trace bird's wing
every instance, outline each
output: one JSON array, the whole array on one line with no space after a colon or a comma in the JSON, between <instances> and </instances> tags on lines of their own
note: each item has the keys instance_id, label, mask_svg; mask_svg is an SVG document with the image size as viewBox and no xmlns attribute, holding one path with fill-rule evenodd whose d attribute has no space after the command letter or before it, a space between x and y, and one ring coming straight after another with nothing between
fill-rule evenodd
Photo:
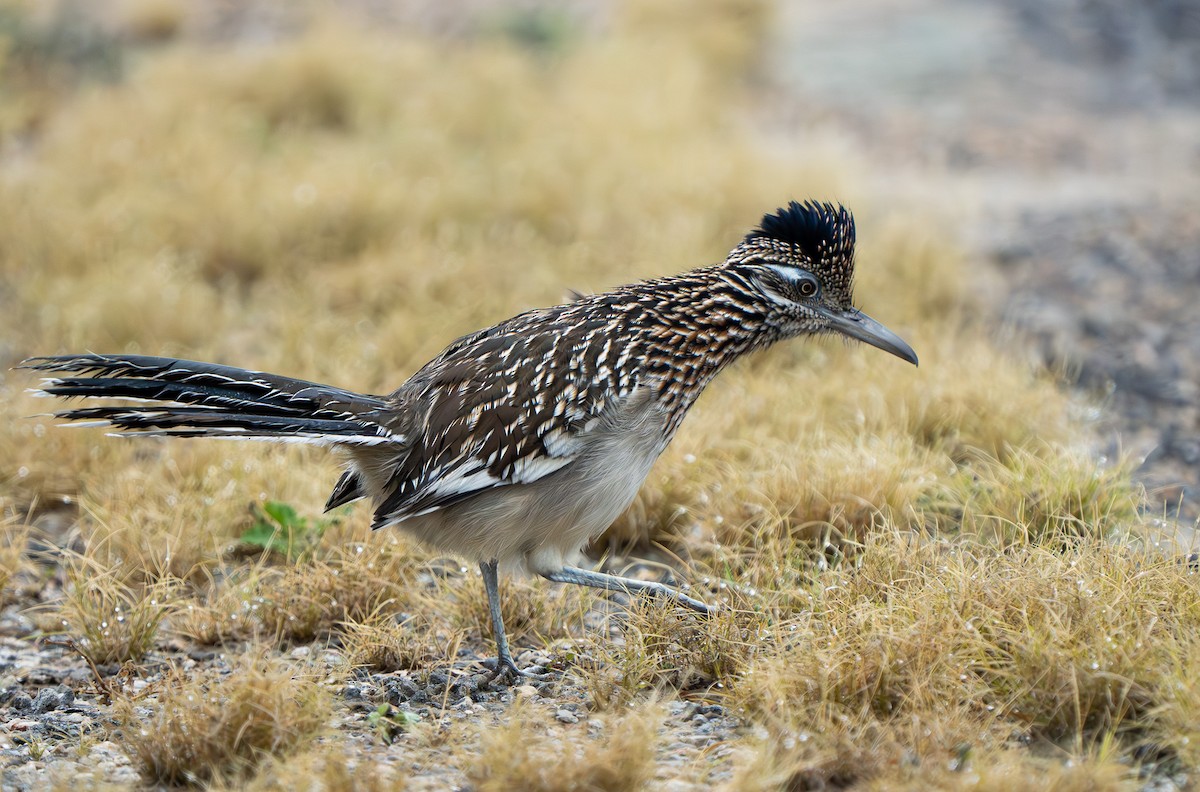
<instances>
[{"instance_id":1,"label":"bird's wing","mask_svg":"<svg viewBox=\"0 0 1200 792\"><path fill-rule=\"evenodd\" d=\"M416 374L393 398L407 402L406 413L415 417L404 431L414 442L387 485L389 493L375 513L375 528L441 509L489 489L535 482L572 464L587 446L586 435L637 385L636 376L614 374L615 355L603 322L553 321L570 308L561 306L518 316L502 325L458 340Z\"/></svg>"}]
</instances>

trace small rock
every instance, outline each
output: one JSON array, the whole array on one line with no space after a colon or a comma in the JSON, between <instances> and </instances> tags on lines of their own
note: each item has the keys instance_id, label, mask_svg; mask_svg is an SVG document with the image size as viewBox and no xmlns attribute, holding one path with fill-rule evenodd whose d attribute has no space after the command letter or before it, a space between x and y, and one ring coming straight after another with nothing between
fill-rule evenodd
<instances>
[{"instance_id":1,"label":"small rock","mask_svg":"<svg viewBox=\"0 0 1200 792\"><path fill-rule=\"evenodd\" d=\"M529 649L520 653L517 658L518 664L524 669L533 673L542 673L552 663L553 659L548 653L542 650ZM534 670L535 667L542 670Z\"/></svg>"},{"instance_id":2,"label":"small rock","mask_svg":"<svg viewBox=\"0 0 1200 792\"><path fill-rule=\"evenodd\" d=\"M476 674L459 679L452 687L453 694L463 697L469 697L476 693L479 687L476 681Z\"/></svg>"},{"instance_id":3,"label":"small rock","mask_svg":"<svg viewBox=\"0 0 1200 792\"><path fill-rule=\"evenodd\" d=\"M19 689L11 689L4 692L0 697L0 704L6 705L15 712L27 712L32 708L33 700L24 692Z\"/></svg>"},{"instance_id":4,"label":"small rock","mask_svg":"<svg viewBox=\"0 0 1200 792\"><path fill-rule=\"evenodd\" d=\"M567 709L558 709L555 714L555 718L560 722L567 724L576 724L579 720L578 716L574 713Z\"/></svg>"},{"instance_id":5,"label":"small rock","mask_svg":"<svg viewBox=\"0 0 1200 792\"><path fill-rule=\"evenodd\" d=\"M404 676L396 677L383 675L374 678L385 693L387 702L396 707L405 702L422 703L429 701L428 695L410 677Z\"/></svg>"},{"instance_id":6,"label":"small rock","mask_svg":"<svg viewBox=\"0 0 1200 792\"><path fill-rule=\"evenodd\" d=\"M530 685L521 685L513 689L513 692L517 698L524 699L532 699L538 695L538 689Z\"/></svg>"},{"instance_id":7,"label":"small rock","mask_svg":"<svg viewBox=\"0 0 1200 792\"><path fill-rule=\"evenodd\" d=\"M48 715L42 720L39 730L47 736L56 739L76 737L81 733L81 723L68 721L54 715Z\"/></svg>"},{"instance_id":8,"label":"small rock","mask_svg":"<svg viewBox=\"0 0 1200 792\"><path fill-rule=\"evenodd\" d=\"M308 657L311 652L311 648L303 645L292 650L289 656L294 659L302 659Z\"/></svg>"},{"instance_id":9,"label":"small rock","mask_svg":"<svg viewBox=\"0 0 1200 792\"><path fill-rule=\"evenodd\" d=\"M69 688L61 687L59 688L46 688L40 691L32 703L31 711L35 714L44 714L70 705L74 700L74 693Z\"/></svg>"}]
</instances>

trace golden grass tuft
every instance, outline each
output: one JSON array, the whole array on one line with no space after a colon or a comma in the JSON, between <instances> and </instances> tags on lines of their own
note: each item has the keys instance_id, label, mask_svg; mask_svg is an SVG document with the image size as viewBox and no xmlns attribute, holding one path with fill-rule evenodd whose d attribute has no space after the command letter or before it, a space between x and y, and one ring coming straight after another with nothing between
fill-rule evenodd
<instances>
[{"instance_id":1,"label":"golden grass tuft","mask_svg":"<svg viewBox=\"0 0 1200 792\"><path fill-rule=\"evenodd\" d=\"M93 556L107 566L122 567L131 577L131 582L150 584L159 580L174 580L197 584L206 579L219 564L229 538L206 527L218 521L210 509L182 510L169 506L171 498L158 493L145 496L144 477L136 472L126 482L130 486L103 506L87 503L88 515L82 526L83 539Z\"/></svg>"},{"instance_id":2,"label":"golden grass tuft","mask_svg":"<svg viewBox=\"0 0 1200 792\"><path fill-rule=\"evenodd\" d=\"M211 782L244 779L271 756L287 756L309 746L317 733L325 727L330 705L327 693L315 680L293 668L268 663L264 658L250 656L226 672L189 673L173 670L164 681L151 705L126 699L118 702L117 717L120 741L149 783L202 786Z\"/></svg>"},{"instance_id":3,"label":"golden grass tuft","mask_svg":"<svg viewBox=\"0 0 1200 792\"><path fill-rule=\"evenodd\" d=\"M391 608L392 603L384 603L381 608L361 621L348 621L339 626L343 649L352 665L383 673L416 669L443 662L455 656L454 648L461 643L461 635L451 635L434 620L422 615L412 615L400 619Z\"/></svg>"},{"instance_id":4,"label":"golden grass tuft","mask_svg":"<svg viewBox=\"0 0 1200 792\"><path fill-rule=\"evenodd\" d=\"M27 524L13 516L0 516L0 602L7 602L17 597L16 585L22 572L28 568L27 550L30 528Z\"/></svg>"},{"instance_id":5,"label":"golden grass tuft","mask_svg":"<svg viewBox=\"0 0 1200 792\"><path fill-rule=\"evenodd\" d=\"M364 622L385 608L404 610L422 594L414 571L403 558L389 551L386 542L368 545L356 542L335 547L324 557L287 566L266 568L256 581L257 617L268 634L285 643L310 641L337 628L343 622Z\"/></svg>"},{"instance_id":6,"label":"golden grass tuft","mask_svg":"<svg viewBox=\"0 0 1200 792\"><path fill-rule=\"evenodd\" d=\"M605 722L601 736L595 740L578 734L586 729L579 724L571 734L547 735L540 722L551 721L548 712L517 701L507 710L507 722L484 730L478 755L467 766L467 778L477 792L500 792L504 790L521 789L537 792L556 790L575 792L616 792L641 788L653 778L656 736L662 717L656 705L652 704L628 711L620 718Z\"/></svg>"},{"instance_id":7,"label":"golden grass tuft","mask_svg":"<svg viewBox=\"0 0 1200 792\"><path fill-rule=\"evenodd\" d=\"M757 652L765 622L762 616L746 609L744 600L735 599L736 605L725 607L712 616L704 617L647 597L637 597L628 611L613 614L620 633L620 639L599 641L593 648L594 658L584 668L583 674L593 707L608 711L617 711L650 695L672 691L702 695L714 688L722 688L735 682Z\"/></svg>"},{"instance_id":8,"label":"golden grass tuft","mask_svg":"<svg viewBox=\"0 0 1200 792\"><path fill-rule=\"evenodd\" d=\"M73 641L73 648L95 666L142 660L155 644L160 626L173 610L178 581L160 580L148 586L130 582L128 571L118 566L107 566L86 555L69 555L66 564L67 588L62 601L57 604L56 612L64 633Z\"/></svg>"},{"instance_id":9,"label":"golden grass tuft","mask_svg":"<svg viewBox=\"0 0 1200 792\"><path fill-rule=\"evenodd\" d=\"M268 759L250 781L242 779L219 782L211 786L215 790L235 790L249 792L293 792L298 789L318 789L324 792L403 792L408 786L406 775L394 766L370 757L355 760L353 745L340 741L332 741L294 755Z\"/></svg>"},{"instance_id":10,"label":"golden grass tuft","mask_svg":"<svg viewBox=\"0 0 1200 792\"><path fill-rule=\"evenodd\" d=\"M882 734L897 741L902 724L952 722L951 745L969 731L983 736L986 747L998 748L1012 731L1083 753L1118 737L1146 745L1178 745L1176 662L1192 651L1197 611L1183 605L1196 593L1196 576L1185 566L1150 553L1091 539L1050 546L1028 543L998 551L990 545L924 540L898 532L873 535L856 561L825 571L808 589L809 605L769 632L769 642L734 689L734 698L779 741L831 730L849 735ZM920 753L918 744L900 742L897 750Z\"/></svg>"},{"instance_id":11,"label":"golden grass tuft","mask_svg":"<svg viewBox=\"0 0 1200 792\"><path fill-rule=\"evenodd\" d=\"M124 35L136 42L162 44L176 37L181 33L188 18L188 8L185 0L121 0L117 10L118 22Z\"/></svg>"},{"instance_id":12,"label":"golden grass tuft","mask_svg":"<svg viewBox=\"0 0 1200 792\"><path fill-rule=\"evenodd\" d=\"M942 722L921 721L895 729L909 738L897 740L889 730L856 728L845 723L829 724L779 740L767 738L755 743L737 765L732 780L721 788L724 792L767 792L771 790L808 790L853 789L919 792L932 789L1029 790L1040 792L1125 792L1138 788L1136 771L1102 749L1064 761L1059 757L1030 757L1028 752L991 743L995 736L971 730L966 720L958 720L958 734L941 734Z\"/></svg>"},{"instance_id":13,"label":"golden grass tuft","mask_svg":"<svg viewBox=\"0 0 1200 792\"><path fill-rule=\"evenodd\" d=\"M219 582L212 580L195 597L179 602L167 623L171 633L202 646L224 645L259 636L264 631L258 612L261 606L260 588L261 569L253 568L247 571L241 571Z\"/></svg>"},{"instance_id":14,"label":"golden grass tuft","mask_svg":"<svg viewBox=\"0 0 1200 792\"><path fill-rule=\"evenodd\" d=\"M949 516L967 533L994 537L1002 543L1019 540L1051 540L1067 537L1112 537L1137 525L1144 493L1132 483L1129 461L1110 465L1102 463L1084 452L1061 449L1022 449L1010 453L1007 465L990 465L985 460L974 469L964 468L952 484L959 502ZM981 478L976 471L989 468L989 475Z\"/></svg>"}]
</instances>

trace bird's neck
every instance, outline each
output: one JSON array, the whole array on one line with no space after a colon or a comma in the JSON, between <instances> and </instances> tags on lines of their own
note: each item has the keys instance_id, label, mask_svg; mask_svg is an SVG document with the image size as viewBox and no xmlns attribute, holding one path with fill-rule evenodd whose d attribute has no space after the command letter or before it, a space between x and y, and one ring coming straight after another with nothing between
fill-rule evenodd
<instances>
[{"instance_id":1,"label":"bird's neck","mask_svg":"<svg viewBox=\"0 0 1200 792\"><path fill-rule=\"evenodd\" d=\"M756 294L730 278L727 269L709 267L629 287L639 309L631 314L644 356L644 371L649 382L657 389L660 402L670 413L672 432L703 389L720 371L743 354L771 343L781 337L770 320L768 307Z\"/></svg>"}]
</instances>

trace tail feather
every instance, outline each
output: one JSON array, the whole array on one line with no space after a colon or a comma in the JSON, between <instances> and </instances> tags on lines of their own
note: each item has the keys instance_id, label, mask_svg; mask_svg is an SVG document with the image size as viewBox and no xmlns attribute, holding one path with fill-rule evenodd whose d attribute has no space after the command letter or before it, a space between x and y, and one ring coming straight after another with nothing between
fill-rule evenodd
<instances>
[{"instance_id":1,"label":"tail feather","mask_svg":"<svg viewBox=\"0 0 1200 792\"><path fill-rule=\"evenodd\" d=\"M337 507L356 500L365 496L361 475L354 469L344 471L324 507L324 511L327 512Z\"/></svg>"},{"instance_id":2,"label":"tail feather","mask_svg":"<svg viewBox=\"0 0 1200 792\"><path fill-rule=\"evenodd\" d=\"M117 381L128 387L139 387L130 383L142 383L141 388L174 386L167 393L152 398L198 404L220 403L221 398L262 406L271 405L289 410L308 413L313 411L328 412L345 417L357 416L388 406L382 397L366 395L321 384L268 373L209 363L154 356L85 354L27 359L19 367L33 370L87 374L91 377L51 379L51 387L67 387L69 382L74 388L90 390L62 395L99 396L107 397L120 395L109 391ZM140 392L134 397L145 398Z\"/></svg>"},{"instance_id":3,"label":"tail feather","mask_svg":"<svg viewBox=\"0 0 1200 792\"><path fill-rule=\"evenodd\" d=\"M354 445L392 443L403 440L380 421L387 404L383 398L276 375L214 364L160 357L88 354L68 356L32 358L21 363L21 368L92 376L50 377L41 388L45 394L67 398L114 398L156 403L145 406L99 407L81 408L55 413L59 419L107 424L124 431L145 435L233 437L325 444L337 443Z\"/></svg>"},{"instance_id":4,"label":"tail feather","mask_svg":"<svg viewBox=\"0 0 1200 792\"><path fill-rule=\"evenodd\" d=\"M82 408L56 413L57 418L109 425L121 430L146 435L201 436L255 436L265 438L299 436L326 437L332 442L372 441L377 442L392 442L390 437L365 434L365 427L351 422L288 416L250 415L201 407L148 407L104 407Z\"/></svg>"},{"instance_id":5,"label":"tail feather","mask_svg":"<svg viewBox=\"0 0 1200 792\"><path fill-rule=\"evenodd\" d=\"M263 398L254 398L233 388L211 386L195 381L178 383L126 378L65 377L49 379L42 389L43 393L64 398L87 397L119 398L146 401L172 402L230 408L253 407L257 414L302 415L309 411L303 405L279 403Z\"/></svg>"}]
</instances>

